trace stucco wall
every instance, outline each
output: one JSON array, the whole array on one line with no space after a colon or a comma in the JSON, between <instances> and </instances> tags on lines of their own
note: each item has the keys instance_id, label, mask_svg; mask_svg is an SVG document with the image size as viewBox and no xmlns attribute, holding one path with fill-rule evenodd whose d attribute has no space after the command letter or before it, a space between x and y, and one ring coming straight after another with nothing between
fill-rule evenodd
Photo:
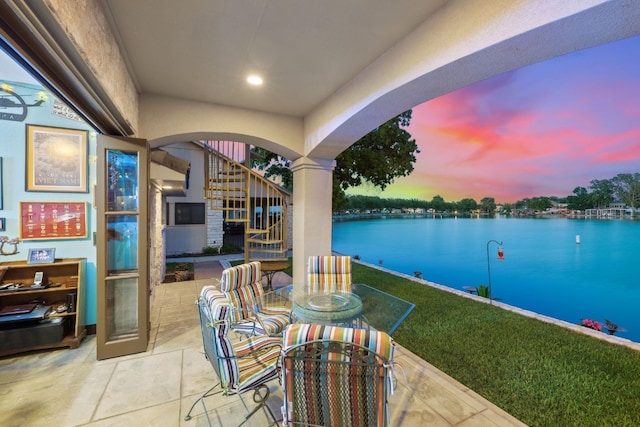
<instances>
[{"instance_id":1,"label":"stucco wall","mask_svg":"<svg viewBox=\"0 0 640 427\"><path fill-rule=\"evenodd\" d=\"M91 1L46 0L47 6L92 72L115 106L136 132L138 128L138 96L135 85L128 72L126 64L121 54L115 38L110 29L107 19L99 2Z\"/></svg>"}]
</instances>

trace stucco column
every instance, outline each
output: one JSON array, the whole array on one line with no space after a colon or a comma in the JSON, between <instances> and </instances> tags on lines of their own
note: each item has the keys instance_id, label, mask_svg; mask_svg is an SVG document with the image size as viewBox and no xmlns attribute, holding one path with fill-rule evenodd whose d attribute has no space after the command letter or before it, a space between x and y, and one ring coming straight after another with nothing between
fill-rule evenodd
<instances>
[{"instance_id":1,"label":"stucco column","mask_svg":"<svg viewBox=\"0 0 640 427\"><path fill-rule=\"evenodd\" d=\"M303 157L294 161L291 169L293 173L293 212L293 280L294 288L302 287L306 281L306 261L309 255L331 255L332 219L332 177L335 166L335 159L316 159Z\"/></svg>"}]
</instances>

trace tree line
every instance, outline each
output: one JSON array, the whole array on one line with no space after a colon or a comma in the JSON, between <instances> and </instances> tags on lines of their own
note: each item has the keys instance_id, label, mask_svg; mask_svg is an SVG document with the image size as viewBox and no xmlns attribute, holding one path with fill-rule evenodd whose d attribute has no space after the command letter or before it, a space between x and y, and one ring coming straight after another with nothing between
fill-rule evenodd
<instances>
[{"instance_id":1,"label":"tree line","mask_svg":"<svg viewBox=\"0 0 640 427\"><path fill-rule=\"evenodd\" d=\"M636 207L640 206L640 173L621 173L610 179L592 180L588 188L579 186L573 189L572 194L564 197L552 196L541 196L521 199L513 203L503 203L503 210L508 213L513 210L530 209L536 211L543 211L552 207L556 204L566 204L569 210L584 210L592 208L604 208L615 202L623 203L634 211ZM437 212L456 212L463 213L480 211L487 213L495 212L497 205L493 197L483 197L479 203L471 198L466 198L456 202L447 202L439 195L434 196L431 201L416 199L382 198L375 196L352 195L347 197L343 210L362 210L421 209L427 210L432 209Z\"/></svg>"}]
</instances>

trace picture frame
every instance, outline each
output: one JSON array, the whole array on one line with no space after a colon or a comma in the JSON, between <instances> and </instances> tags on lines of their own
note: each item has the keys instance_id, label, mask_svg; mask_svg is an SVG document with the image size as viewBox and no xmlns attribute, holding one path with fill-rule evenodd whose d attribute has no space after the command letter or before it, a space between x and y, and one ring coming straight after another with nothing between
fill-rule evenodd
<instances>
[{"instance_id":1,"label":"picture frame","mask_svg":"<svg viewBox=\"0 0 640 427\"><path fill-rule=\"evenodd\" d=\"M20 240L24 241L30 240L88 239L88 221L87 202L60 202L22 201L20 204Z\"/></svg>"},{"instance_id":2,"label":"picture frame","mask_svg":"<svg viewBox=\"0 0 640 427\"><path fill-rule=\"evenodd\" d=\"M25 191L48 192L88 193L88 131L81 130L26 124L26 180Z\"/></svg>"},{"instance_id":3,"label":"picture frame","mask_svg":"<svg viewBox=\"0 0 640 427\"><path fill-rule=\"evenodd\" d=\"M27 264L36 264L55 263L55 248L30 248L28 253Z\"/></svg>"},{"instance_id":4,"label":"picture frame","mask_svg":"<svg viewBox=\"0 0 640 427\"><path fill-rule=\"evenodd\" d=\"M0 231L6 231L6 218L0 218Z\"/></svg>"}]
</instances>

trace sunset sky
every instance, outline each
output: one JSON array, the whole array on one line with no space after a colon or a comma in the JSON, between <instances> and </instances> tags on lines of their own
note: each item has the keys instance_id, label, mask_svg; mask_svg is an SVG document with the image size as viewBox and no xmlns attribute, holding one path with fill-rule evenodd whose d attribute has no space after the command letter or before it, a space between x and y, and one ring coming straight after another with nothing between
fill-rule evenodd
<instances>
[{"instance_id":1,"label":"sunset sky","mask_svg":"<svg viewBox=\"0 0 640 427\"><path fill-rule=\"evenodd\" d=\"M514 202L526 197L570 195L576 186L588 187L591 179L607 179L623 172L640 172L640 36L570 54L494 77L414 107L409 131L416 140L420 150L414 172L408 177L398 179L384 191L367 187L349 194L365 194L388 198L414 198L430 201L437 194L450 202L472 197L478 202L484 197L494 197L497 202Z\"/></svg>"}]
</instances>

